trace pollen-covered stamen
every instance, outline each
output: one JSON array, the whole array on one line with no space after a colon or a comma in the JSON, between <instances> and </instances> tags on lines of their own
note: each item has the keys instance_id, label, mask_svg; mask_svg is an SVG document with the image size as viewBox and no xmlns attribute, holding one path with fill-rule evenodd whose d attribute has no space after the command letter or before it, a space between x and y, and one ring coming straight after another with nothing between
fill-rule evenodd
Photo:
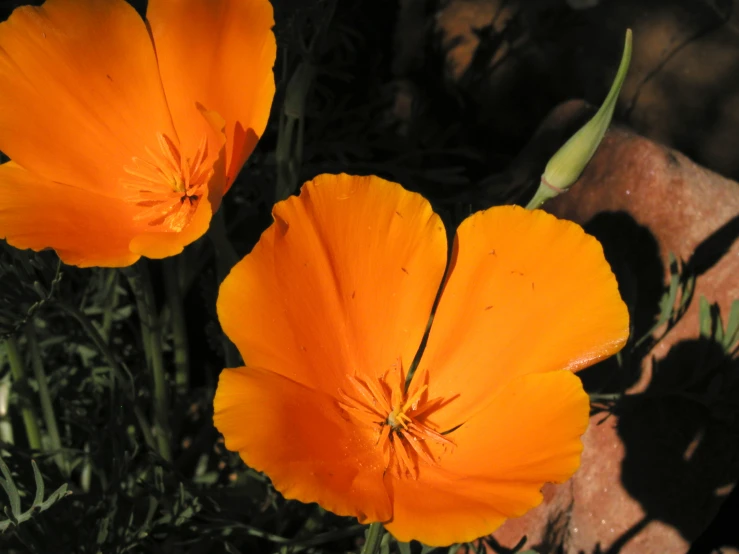
<instances>
[{"instance_id":1,"label":"pollen-covered stamen","mask_svg":"<svg viewBox=\"0 0 739 554\"><path fill-rule=\"evenodd\" d=\"M379 378L362 377L357 375L349 376L350 389L339 391L339 405L349 417L359 424L373 428L377 433L377 445L381 450L386 469L394 472L399 477L417 478L421 460L431 465L437 465L438 448L431 448L433 442L446 448L454 446L454 442L440 433L427 418L445 404L438 399L429 400L427 396L426 373L415 375L410 385L406 389L405 376L400 360L396 366Z\"/></svg>"},{"instance_id":2,"label":"pollen-covered stamen","mask_svg":"<svg viewBox=\"0 0 739 554\"><path fill-rule=\"evenodd\" d=\"M132 165L122 168L130 177L122 181L123 186L133 193L125 199L141 208L134 219L165 230L180 231L189 223L202 196L208 192L208 184L214 172L212 165L208 165L208 147L206 137L202 139L193 157L183 157L179 146L168 136L161 133L157 135L159 152L146 148L147 160L136 156L132 160Z\"/></svg>"}]
</instances>

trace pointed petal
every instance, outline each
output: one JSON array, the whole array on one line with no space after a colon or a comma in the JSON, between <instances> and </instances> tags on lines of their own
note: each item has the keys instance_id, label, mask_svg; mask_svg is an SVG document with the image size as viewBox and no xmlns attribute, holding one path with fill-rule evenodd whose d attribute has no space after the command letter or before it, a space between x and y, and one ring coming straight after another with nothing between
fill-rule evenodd
<instances>
[{"instance_id":1,"label":"pointed petal","mask_svg":"<svg viewBox=\"0 0 739 554\"><path fill-rule=\"evenodd\" d=\"M518 375L562 369L579 370L615 353L625 344L629 329L628 311L620 297L616 280L604 257L601 245L574 223L558 219L542 211L529 211L513 206L504 206L477 213L465 220L458 229L451 265L419 369L429 369L429 398L460 396L443 412L447 420L439 423L448 428L466 421L484 397Z\"/></svg>"},{"instance_id":2,"label":"pointed petal","mask_svg":"<svg viewBox=\"0 0 739 554\"><path fill-rule=\"evenodd\" d=\"M221 324L248 364L266 368L333 395L344 385L348 376L354 374L380 376L401 358L404 367L410 367L424 332L443 272L446 258L446 238L443 225L424 198L382 178L323 174L305 185L300 194L274 206L275 222L263 235L253 251L237 264L221 286L217 307Z\"/></svg>"},{"instance_id":3,"label":"pointed petal","mask_svg":"<svg viewBox=\"0 0 739 554\"><path fill-rule=\"evenodd\" d=\"M77 188L52 182L32 174L11 161L0 166L0 239L4 238L13 246L23 249L29 248L37 251L47 248L53 248L65 263L80 266L102 266L118 267L133 264L140 257L128 249L131 234L131 206L123 202Z\"/></svg>"},{"instance_id":4,"label":"pointed petal","mask_svg":"<svg viewBox=\"0 0 739 554\"><path fill-rule=\"evenodd\" d=\"M48 0L40 7L24 6L15 10L8 20L0 24L0 150L29 171L51 180L89 189L113 196L121 194L120 180L123 166L130 164L133 157L142 155L147 147L157 150L157 132L175 136L160 79L154 50L144 22L125 0Z\"/></svg>"},{"instance_id":5,"label":"pointed petal","mask_svg":"<svg viewBox=\"0 0 739 554\"><path fill-rule=\"evenodd\" d=\"M274 23L271 3L267 0L149 0L147 15L159 60L162 78L171 110L181 139L186 142L186 137L197 135L190 127L196 102L221 114L226 119L227 153L227 191L264 131L269 114L275 89L273 69L276 53L275 37L271 29Z\"/></svg>"},{"instance_id":6,"label":"pointed petal","mask_svg":"<svg viewBox=\"0 0 739 554\"><path fill-rule=\"evenodd\" d=\"M438 467L423 466L416 481L405 479L399 480L388 473L386 479L393 501L393 519L385 527L402 542L414 539L433 546L470 541L492 532L508 518L521 516L541 502L541 488L547 482L561 483L570 478L579 466L582 444L580 438L588 425L589 401L578 377L566 370L518 377L504 385L472 419L447 436L457 445L444 453L435 445L440 462Z\"/></svg>"},{"instance_id":7,"label":"pointed petal","mask_svg":"<svg viewBox=\"0 0 739 554\"><path fill-rule=\"evenodd\" d=\"M242 367L222 371L214 401L214 423L225 438L227 449L238 451L246 464L269 475L276 489L287 498L300 500L307 503L315 502L337 514L356 517L361 521L384 521L390 518L390 503L382 481L384 467L379 450L375 446L376 438L356 427L343 417L333 398L266 370Z\"/></svg>"}]
</instances>

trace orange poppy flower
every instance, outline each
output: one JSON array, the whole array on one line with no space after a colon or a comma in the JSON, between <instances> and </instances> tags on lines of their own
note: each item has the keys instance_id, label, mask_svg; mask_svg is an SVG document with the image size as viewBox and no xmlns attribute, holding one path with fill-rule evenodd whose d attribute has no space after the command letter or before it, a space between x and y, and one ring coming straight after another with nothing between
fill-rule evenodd
<instances>
[{"instance_id":1,"label":"orange poppy flower","mask_svg":"<svg viewBox=\"0 0 739 554\"><path fill-rule=\"evenodd\" d=\"M128 266L141 256L160 258L176 254L206 231L212 215L265 129L274 93L273 65L276 51L271 4L266 0L149 0L146 23L125 0L47 0L41 7L21 6L6 21L0 24L0 150L13 160L0 166L0 237L19 248L54 248L66 263L84 266Z\"/></svg>"},{"instance_id":2,"label":"orange poppy flower","mask_svg":"<svg viewBox=\"0 0 739 554\"><path fill-rule=\"evenodd\" d=\"M581 436L588 424L589 400L574 372L618 351L628 338L628 314L600 244L577 225L541 212L506 205L474 214L458 228L451 261L419 365L407 386L408 371L421 344L448 260L445 227L424 198L378 177L321 175L304 186L300 195L275 205L274 220L250 254L238 263L221 286L217 307L222 328L238 347L248 366L222 371L215 398L215 423L231 450L238 451L249 466L265 472L285 497L318 503L337 514L355 516L362 522L383 522L398 540L440 545L471 540L494 531L506 518L519 516L540 502L543 483L566 481L580 464Z\"/></svg>"}]
</instances>

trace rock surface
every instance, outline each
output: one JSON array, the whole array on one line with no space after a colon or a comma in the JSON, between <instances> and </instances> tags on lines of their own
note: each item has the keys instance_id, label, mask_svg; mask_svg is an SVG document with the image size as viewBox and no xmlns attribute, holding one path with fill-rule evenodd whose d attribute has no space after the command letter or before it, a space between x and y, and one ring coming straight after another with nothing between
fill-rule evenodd
<instances>
[{"instance_id":1,"label":"rock surface","mask_svg":"<svg viewBox=\"0 0 739 554\"><path fill-rule=\"evenodd\" d=\"M697 278L695 292L686 312L656 345L646 341L647 348L635 349L620 369L613 360L581 373L591 392L629 392L608 410L594 415L585 437L582 467L568 484L547 486L543 504L523 517L506 523L494 536L502 546L510 548L527 534L527 546L540 552L591 553L657 554L687 551L712 520L739 476L739 363L713 341L699 336L699 296L717 304L725 322L731 303L739 297L739 185L697 165L679 153L618 127L608 132L598 152L578 182L569 191L546 205L548 212L578 222L600 239L632 315L635 339L649 331L659 311L658 302L669 275L668 253L674 253ZM546 161L588 111L581 102L569 102L553 112L507 174L522 183L541 173Z\"/></svg>"},{"instance_id":2,"label":"rock surface","mask_svg":"<svg viewBox=\"0 0 739 554\"><path fill-rule=\"evenodd\" d=\"M598 152L578 183L568 192L547 204L546 209L556 215L585 225L603 241L635 320L637 337L647 330L653 319L660 285L667 282L668 257L670 253L687 264L698 277L696 291L685 315L650 354L661 361L680 340L698 337L699 321L698 299L703 295L712 303L717 303L723 317L727 317L732 301L739 299L739 190L739 184L700 167L681 154L620 128L615 128L607 134ZM643 392L650 382L651 364L645 363L643 373L630 392ZM661 263L663 278L655 271Z\"/></svg>"}]
</instances>

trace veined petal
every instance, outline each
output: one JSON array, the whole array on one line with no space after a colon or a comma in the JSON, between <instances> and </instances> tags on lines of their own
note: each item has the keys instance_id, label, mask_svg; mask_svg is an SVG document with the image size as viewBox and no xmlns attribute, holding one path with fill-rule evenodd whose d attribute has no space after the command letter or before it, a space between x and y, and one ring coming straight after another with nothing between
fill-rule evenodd
<instances>
[{"instance_id":1,"label":"veined petal","mask_svg":"<svg viewBox=\"0 0 739 554\"><path fill-rule=\"evenodd\" d=\"M157 150L157 133L176 136L161 84L155 53L144 22L125 0L48 0L40 7L24 6L15 10L8 20L0 24L0 149L23 167L49 180L86 188L99 194L121 197L123 190L120 183L124 166L130 165L133 157L143 155L146 148Z\"/></svg>"},{"instance_id":2,"label":"veined petal","mask_svg":"<svg viewBox=\"0 0 739 554\"><path fill-rule=\"evenodd\" d=\"M438 423L447 428L465 422L492 392L516 376L562 369L579 370L617 352L626 342L629 329L628 311L620 296L615 278L604 257L601 245L574 223L558 219L542 211L528 211L518 207L504 206L477 213L464 221L458 229L450 269L419 368L429 370L429 397L458 398L439 414L446 419Z\"/></svg>"},{"instance_id":3,"label":"veined petal","mask_svg":"<svg viewBox=\"0 0 739 554\"><path fill-rule=\"evenodd\" d=\"M132 206L123 202L85 190L52 182L29 172L11 161L0 166L0 239L5 238L9 244L21 249L30 248L37 251L46 248L53 248L65 263L80 266L126 266L135 262L140 256L129 250L129 243L132 232Z\"/></svg>"},{"instance_id":4,"label":"veined petal","mask_svg":"<svg viewBox=\"0 0 739 554\"><path fill-rule=\"evenodd\" d=\"M237 264L221 286L217 308L222 328L239 349L247 364L265 368L335 396L350 376L356 374L378 377L388 371L400 358L408 369L421 342L444 269L446 258L446 237L442 223L424 198L382 178L341 175L323 175L304 185L300 195L277 204L273 211L275 222L263 235L253 251Z\"/></svg>"},{"instance_id":5,"label":"veined petal","mask_svg":"<svg viewBox=\"0 0 739 554\"><path fill-rule=\"evenodd\" d=\"M227 152L226 157L227 191L265 129L275 90L273 69L276 53L275 37L271 29L274 24L272 6L268 0L149 0L147 15L155 45L164 87L180 138L188 146L188 140L199 140L196 130L190 129L197 103L221 114L226 121Z\"/></svg>"},{"instance_id":6,"label":"veined petal","mask_svg":"<svg viewBox=\"0 0 739 554\"><path fill-rule=\"evenodd\" d=\"M456 446L443 452L435 445L431 445L439 459L438 467L423 466L417 480L398 479L390 472L385 476L393 504L393 519L385 526L398 539L404 541L414 539L433 546L469 541L492 532L508 518L520 516L541 502L541 488L547 482L561 483L571 477L579 465L582 448L581 437L588 425L589 400L578 377L567 370L521 376L509 381L492 395L478 413L458 429L446 435Z\"/></svg>"},{"instance_id":7,"label":"veined petal","mask_svg":"<svg viewBox=\"0 0 739 554\"><path fill-rule=\"evenodd\" d=\"M276 488L287 498L294 498L308 503L315 502L339 515L354 516L361 521L383 521L390 518L390 503L384 487L382 458L369 434L360 434L348 418L343 417L333 398L266 370L244 367L224 370L221 374L214 402L214 423L225 438L227 448L239 452L246 464L267 474Z\"/></svg>"}]
</instances>

